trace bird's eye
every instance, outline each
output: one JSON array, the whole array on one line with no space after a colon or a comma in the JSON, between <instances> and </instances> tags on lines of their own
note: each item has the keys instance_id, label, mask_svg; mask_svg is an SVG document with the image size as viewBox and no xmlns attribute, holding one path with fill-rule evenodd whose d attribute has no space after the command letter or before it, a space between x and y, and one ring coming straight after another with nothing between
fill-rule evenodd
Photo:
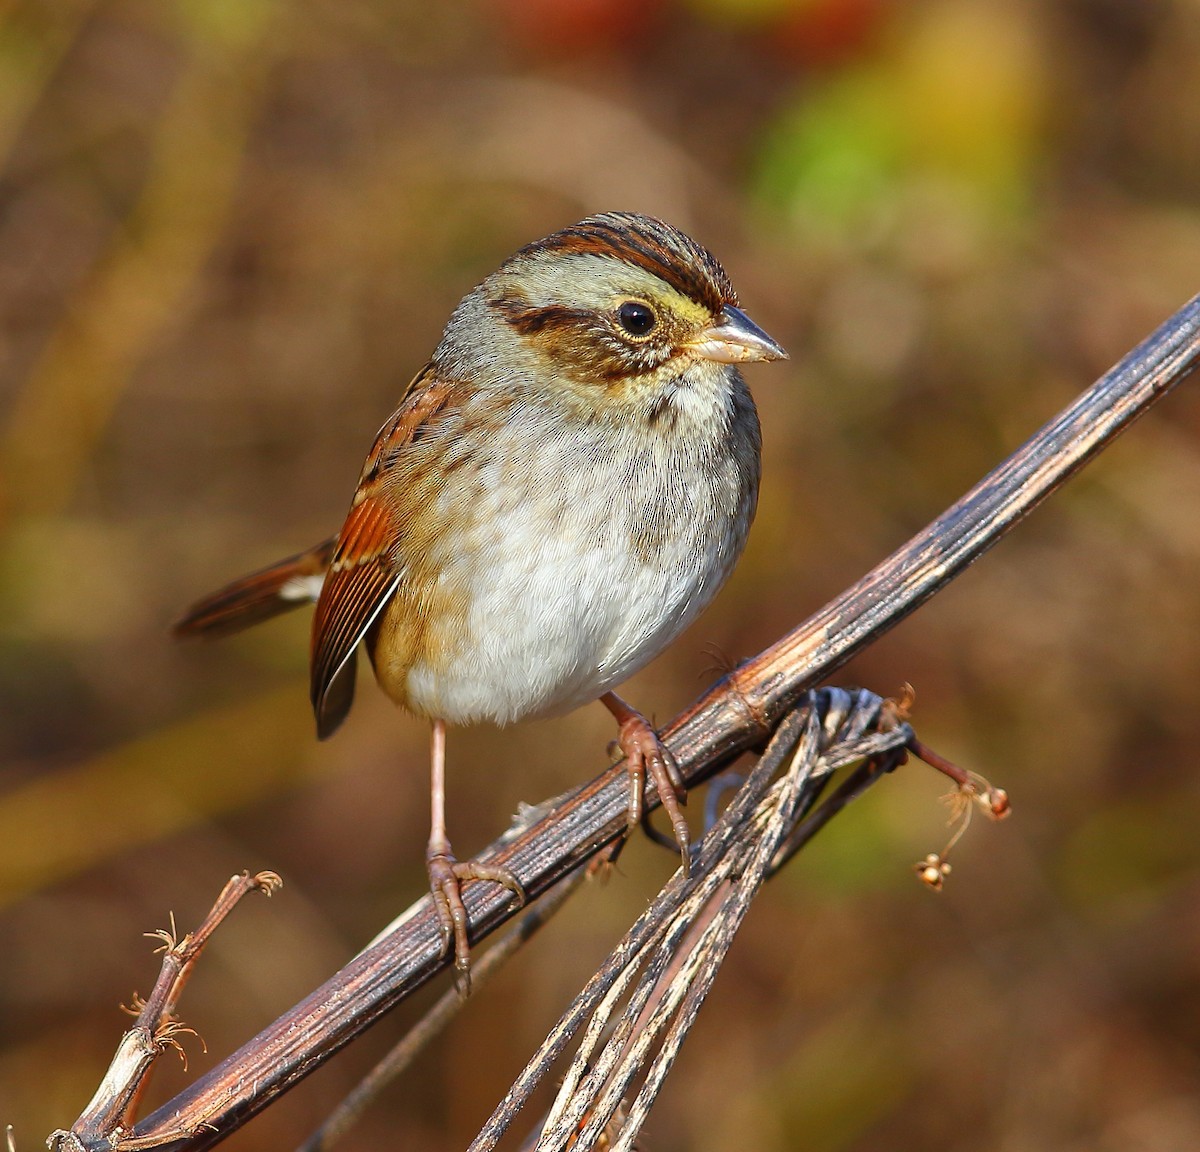
<instances>
[{"instance_id":1,"label":"bird's eye","mask_svg":"<svg viewBox=\"0 0 1200 1152\"><path fill-rule=\"evenodd\" d=\"M637 337L644 337L653 330L657 323L657 317L653 309L647 304L640 301L628 300L620 304L617 310L617 319L622 328L630 335Z\"/></svg>"}]
</instances>

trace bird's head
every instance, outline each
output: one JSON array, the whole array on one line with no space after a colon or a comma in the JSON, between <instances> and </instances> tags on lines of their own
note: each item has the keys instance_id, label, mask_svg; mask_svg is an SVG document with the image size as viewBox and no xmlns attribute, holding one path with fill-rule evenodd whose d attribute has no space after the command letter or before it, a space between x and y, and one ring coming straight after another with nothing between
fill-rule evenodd
<instances>
[{"instance_id":1,"label":"bird's head","mask_svg":"<svg viewBox=\"0 0 1200 1152\"><path fill-rule=\"evenodd\" d=\"M584 402L638 400L689 380L730 379L732 364L786 358L786 352L739 308L736 292L720 264L706 249L674 227L650 216L605 212L522 248L461 302L434 357L439 368L501 387L543 386L569 389Z\"/></svg>"}]
</instances>

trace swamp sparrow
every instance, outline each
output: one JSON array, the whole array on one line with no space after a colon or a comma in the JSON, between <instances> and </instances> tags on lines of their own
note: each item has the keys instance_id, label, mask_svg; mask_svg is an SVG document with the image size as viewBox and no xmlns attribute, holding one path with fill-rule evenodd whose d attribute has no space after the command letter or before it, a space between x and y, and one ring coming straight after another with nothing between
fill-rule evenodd
<instances>
[{"instance_id":1,"label":"swamp sparrow","mask_svg":"<svg viewBox=\"0 0 1200 1152\"><path fill-rule=\"evenodd\" d=\"M650 723L610 690L654 658L696 618L726 580L745 543L756 505L760 466L760 423L737 363L784 358L786 352L741 311L728 276L709 252L669 224L637 214L607 212L523 247L460 302L428 364L415 377L369 452L347 518L337 537L233 584L198 604L175 626L179 634L227 633L315 599L311 652L311 696L321 739L336 730L352 704L358 647L364 644L381 687L396 703L432 721L432 824L426 862L447 948L453 943L460 974L468 972L466 916L459 887L463 879L495 880L524 897L511 873L454 860L444 818L445 725L554 715L599 698L616 718L631 775L630 825L639 822L645 775L655 781L687 863L688 832L677 770Z\"/></svg>"}]
</instances>

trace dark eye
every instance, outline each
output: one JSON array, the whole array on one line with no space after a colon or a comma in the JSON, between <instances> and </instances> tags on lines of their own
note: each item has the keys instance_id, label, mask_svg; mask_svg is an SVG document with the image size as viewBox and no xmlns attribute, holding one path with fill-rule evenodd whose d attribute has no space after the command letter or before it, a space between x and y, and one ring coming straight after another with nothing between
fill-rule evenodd
<instances>
[{"instance_id":1,"label":"dark eye","mask_svg":"<svg viewBox=\"0 0 1200 1152\"><path fill-rule=\"evenodd\" d=\"M653 330L657 323L657 316L651 307L643 302L630 300L622 303L617 310L617 318L620 325L628 334L638 337L644 336Z\"/></svg>"}]
</instances>

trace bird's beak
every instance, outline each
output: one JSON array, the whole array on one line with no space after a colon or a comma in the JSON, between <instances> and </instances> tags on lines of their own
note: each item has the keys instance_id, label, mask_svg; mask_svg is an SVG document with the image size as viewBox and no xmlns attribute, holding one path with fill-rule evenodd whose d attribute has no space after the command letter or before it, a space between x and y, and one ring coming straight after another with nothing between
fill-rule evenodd
<instances>
[{"instance_id":1,"label":"bird's beak","mask_svg":"<svg viewBox=\"0 0 1200 1152\"><path fill-rule=\"evenodd\" d=\"M731 305L726 305L716 323L703 330L685 346L699 357L723 363L737 363L750 361L788 359L788 353L740 309Z\"/></svg>"}]
</instances>

